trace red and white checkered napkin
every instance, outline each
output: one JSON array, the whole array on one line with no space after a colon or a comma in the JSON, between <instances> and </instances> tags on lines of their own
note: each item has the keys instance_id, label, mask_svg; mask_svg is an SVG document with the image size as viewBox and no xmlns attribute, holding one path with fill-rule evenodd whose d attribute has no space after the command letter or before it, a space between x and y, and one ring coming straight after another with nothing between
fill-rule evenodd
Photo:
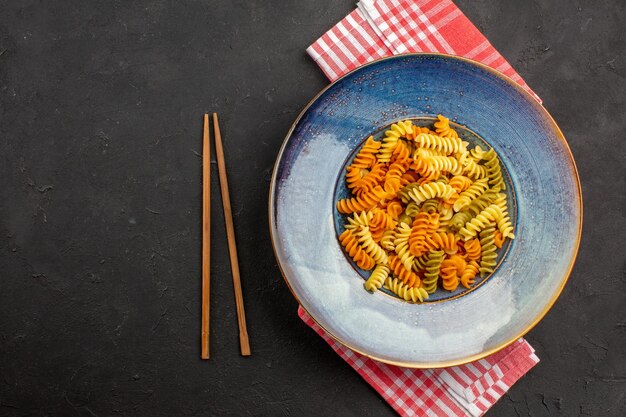
<instances>
[{"instance_id":1,"label":"red and white checkered napkin","mask_svg":"<svg viewBox=\"0 0 626 417\"><path fill-rule=\"evenodd\" d=\"M333 339L300 307L298 313L301 319L314 330L351 366L403 417L438 417L443 416L464 417L469 416L478 417L485 413L510 387L539 361L532 347L522 338L506 348L486 358L464 365L438 369L412 369L387 364L373 360L351 350Z\"/></svg>"},{"instance_id":2,"label":"red and white checkered napkin","mask_svg":"<svg viewBox=\"0 0 626 417\"><path fill-rule=\"evenodd\" d=\"M366 63L382 57L411 52L440 52L474 59L492 67L510 77L540 100L509 64L456 6L449 0L361 0L355 10L338 23L307 49L308 54L313 58L331 81ZM441 369L426 370L405 368L384 364L360 355L337 342L315 323L300 306L298 313L302 320L311 327L382 396L402 416L479 416L485 413L510 387L539 361L532 347L523 339L488 357L465 365Z\"/></svg>"}]
</instances>

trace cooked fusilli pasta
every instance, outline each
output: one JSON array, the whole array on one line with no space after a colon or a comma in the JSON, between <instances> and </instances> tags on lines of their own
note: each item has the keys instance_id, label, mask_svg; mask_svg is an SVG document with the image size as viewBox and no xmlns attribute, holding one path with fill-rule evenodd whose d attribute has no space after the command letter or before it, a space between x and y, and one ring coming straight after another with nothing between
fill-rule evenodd
<instances>
[{"instance_id":1,"label":"cooked fusilli pasta","mask_svg":"<svg viewBox=\"0 0 626 417\"><path fill-rule=\"evenodd\" d=\"M336 207L339 213L346 215L345 229L338 238L346 252L359 268L372 271L364 285L371 292L384 288L405 301L417 303L424 301L438 289L453 292L476 285L477 275L484 276L493 272L497 264L498 248L502 248L506 240L514 237L500 161L494 149L484 149L478 146L468 149L469 142L464 142L445 116L439 115L432 128L416 126L409 119L392 124L379 142L370 136L347 167L345 176L349 197L338 200Z\"/></svg>"}]
</instances>

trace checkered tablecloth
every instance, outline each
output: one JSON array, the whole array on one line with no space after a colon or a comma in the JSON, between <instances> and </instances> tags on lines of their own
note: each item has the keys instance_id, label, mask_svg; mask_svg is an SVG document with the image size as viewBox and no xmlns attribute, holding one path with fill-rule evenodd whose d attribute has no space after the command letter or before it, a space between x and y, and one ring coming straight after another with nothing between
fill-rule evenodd
<instances>
[{"instance_id":1,"label":"checkered tablecloth","mask_svg":"<svg viewBox=\"0 0 626 417\"><path fill-rule=\"evenodd\" d=\"M507 75L540 100L510 65L468 19L455 4L448 0L363 0L358 3L357 8L318 39L306 50L331 81L366 63L382 57L411 52L439 52L467 57L481 62ZM523 338L489 357L461 366L428 370L405 368L385 364L360 355L334 340L300 307L298 313L301 319L314 330L352 367L403 417L424 416L481 416L520 378L540 361L532 348Z\"/></svg>"}]
</instances>

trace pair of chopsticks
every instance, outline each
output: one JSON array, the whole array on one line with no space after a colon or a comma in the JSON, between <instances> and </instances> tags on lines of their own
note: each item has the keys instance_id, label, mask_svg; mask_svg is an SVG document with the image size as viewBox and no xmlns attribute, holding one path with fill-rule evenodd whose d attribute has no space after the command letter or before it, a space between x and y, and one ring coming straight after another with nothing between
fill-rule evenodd
<instances>
[{"instance_id":1,"label":"pair of chopsticks","mask_svg":"<svg viewBox=\"0 0 626 417\"><path fill-rule=\"evenodd\" d=\"M213 119L215 146L224 216L226 227L231 267L239 329L240 351L242 356L247 356L251 354L246 324L237 253L229 192L226 169L217 113L213 113ZM209 117L206 113L204 117L203 142L203 184L202 247L202 303L201 338L201 359L209 359L210 307L210 150Z\"/></svg>"}]
</instances>

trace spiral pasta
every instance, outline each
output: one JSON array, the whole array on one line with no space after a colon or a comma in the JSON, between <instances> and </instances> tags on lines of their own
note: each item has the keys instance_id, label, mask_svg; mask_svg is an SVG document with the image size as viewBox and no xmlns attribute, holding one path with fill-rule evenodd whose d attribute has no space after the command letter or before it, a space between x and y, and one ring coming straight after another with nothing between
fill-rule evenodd
<instances>
[{"instance_id":1,"label":"spiral pasta","mask_svg":"<svg viewBox=\"0 0 626 417\"><path fill-rule=\"evenodd\" d=\"M471 260L467 265L463 271L460 277L460 282L462 286L468 289L475 283L475 278L479 271L479 265L475 260Z\"/></svg>"},{"instance_id":2,"label":"spiral pasta","mask_svg":"<svg viewBox=\"0 0 626 417\"><path fill-rule=\"evenodd\" d=\"M371 292L383 289L396 295L403 300L415 303L423 302L436 291L456 291L473 288L479 278L492 273L497 263L498 251L508 239L514 239L514 226L509 214L503 174L498 156L492 148L486 150L477 145L471 148L450 125L449 119L439 114L431 128L414 124L408 119L393 124L384 133L381 142L369 136L347 168L344 175L349 196L336 202L336 210L345 217L345 230L338 236L341 245L359 268L371 271L364 284L365 289Z\"/></svg>"},{"instance_id":3,"label":"spiral pasta","mask_svg":"<svg viewBox=\"0 0 626 417\"><path fill-rule=\"evenodd\" d=\"M389 266L393 275L405 283L408 287L417 287L422 285L422 281L418 275L410 270L411 269L406 269L404 265L398 256L393 255L389 257Z\"/></svg>"},{"instance_id":4,"label":"spiral pasta","mask_svg":"<svg viewBox=\"0 0 626 417\"><path fill-rule=\"evenodd\" d=\"M348 217L348 222L345 226L346 229L354 231L360 226L368 226L371 220L373 219L374 215L371 211L362 211L359 213L355 212L352 217Z\"/></svg>"},{"instance_id":5,"label":"spiral pasta","mask_svg":"<svg viewBox=\"0 0 626 417\"><path fill-rule=\"evenodd\" d=\"M359 226L355 234L360 245L365 251L377 264L381 264L385 265L388 261L388 256L385 250L376 243L373 238L368 226Z\"/></svg>"},{"instance_id":6,"label":"spiral pasta","mask_svg":"<svg viewBox=\"0 0 626 417\"><path fill-rule=\"evenodd\" d=\"M464 248L466 252L467 256L469 260L479 260L482 254L480 242L478 239L474 238L464 242Z\"/></svg>"},{"instance_id":7,"label":"spiral pasta","mask_svg":"<svg viewBox=\"0 0 626 417\"><path fill-rule=\"evenodd\" d=\"M349 255L359 267L363 269L368 270L374 267L375 261L362 249L354 235L351 230L345 230L339 237L340 242L344 247Z\"/></svg>"},{"instance_id":8,"label":"spiral pasta","mask_svg":"<svg viewBox=\"0 0 626 417\"><path fill-rule=\"evenodd\" d=\"M467 223L459 232L459 233L466 241L474 237L491 222L496 222L502 218L502 212L498 205L492 204Z\"/></svg>"},{"instance_id":9,"label":"spiral pasta","mask_svg":"<svg viewBox=\"0 0 626 417\"><path fill-rule=\"evenodd\" d=\"M414 256L410 252L409 240L411 232L411 227L405 223L401 223L396 230L394 244L395 251L397 255L401 261L404 265L406 269L410 270Z\"/></svg>"},{"instance_id":10,"label":"spiral pasta","mask_svg":"<svg viewBox=\"0 0 626 417\"><path fill-rule=\"evenodd\" d=\"M420 204L429 199L437 198L448 199L454 193L454 189L450 185L445 183L442 180L421 185L415 184L410 184L399 191L399 195L402 201L406 203L411 200L418 204Z\"/></svg>"},{"instance_id":11,"label":"spiral pasta","mask_svg":"<svg viewBox=\"0 0 626 417\"><path fill-rule=\"evenodd\" d=\"M463 142L460 138L442 137L437 135L424 133L420 133L413 141L419 146L428 149L432 149L438 151L442 151L448 155L454 153L466 151L466 142Z\"/></svg>"},{"instance_id":12,"label":"spiral pasta","mask_svg":"<svg viewBox=\"0 0 626 417\"><path fill-rule=\"evenodd\" d=\"M488 181L484 179L477 180L470 186L464 191L460 193L459 198L455 202L453 206L454 210L458 212L468 206L472 201L478 197L487 190L488 186Z\"/></svg>"},{"instance_id":13,"label":"spiral pasta","mask_svg":"<svg viewBox=\"0 0 626 417\"><path fill-rule=\"evenodd\" d=\"M500 165L498 159L498 157L493 148L492 148L484 154L482 158L486 160L485 164L487 171L487 175L489 179L489 183L491 187L495 190L505 190L506 188L501 172Z\"/></svg>"},{"instance_id":14,"label":"spiral pasta","mask_svg":"<svg viewBox=\"0 0 626 417\"><path fill-rule=\"evenodd\" d=\"M385 281L389 275L390 271L389 266L378 264L374 269L372 273L365 283L364 285L366 290L373 292L381 288L385 282Z\"/></svg>"},{"instance_id":15,"label":"spiral pasta","mask_svg":"<svg viewBox=\"0 0 626 417\"><path fill-rule=\"evenodd\" d=\"M496 254L495 237L496 229L491 225L480 232L480 241L482 253L479 270L481 275L492 273L496 264L497 252Z\"/></svg>"},{"instance_id":16,"label":"spiral pasta","mask_svg":"<svg viewBox=\"0 0 626 417\"><path fill-rule=\"evenodd\" d=\"M374 140L373 136L370 136L366 141L361 150L357 154L354 159L350 167L362 169L366 169L372 167L376 161L376 155L381 146L380 142Z\"/></svg>"},{"instance_id":17,"label":"spiral pasta","mask_svg":"<svg viewBox=\"0 0 626 417\"><path fill-rule=\"evenodd\" d=\"M427 250L442 249L444 250L446 254L453 254L457 253L459 249L457 244L459 239L454 233L437 232L425 238L425 245L424 245Z\"/></svg>"},{"instance_id":18,"label":"spiral pasta","mask_svg":"<svg viewBox=\"0 0 626 417\"><path fill-rule=\"evenodd\" d=\"M377 156L378 160L383 163L389 163L400 138L407 138L407 131L410 135L413 131L412 124L410 121L402 121L391 125L390 129L386 131Z\"/></svg>"},{"instance_id":19,"label":"spiral pasta","mask_svg":"<svg viewBox=\"0 0 626 417\"><path fill-rule=\"evenodd\" d=\"M348 184L348 188L352 188L353 191L357 196L364 192L370 191L384 179L387 173L387 167L383 164L379 163L375 163L369 171L363 168L357 168L350 166L347 168L346 179Z\"/></svg>"},{"instance_id":20,"label":"spiral pasta","mask_svg":"<svg viewBox=\"0 0 626 417\"><path fill-rule=\"evenodd\" d=\"M425 289L421 287L410 287L408 286L400 280L396 278L387 277L385 284L385 288L389 290L403 300L415 303L420 302L427 300L429 296Z\"/></svg>"},{"instance_id":21,"label":"spiral pasta","mask_svg":"<svg viewBox=\"0 0 626 417\"><path fill-rule=\"evenodd\" d=\"M422 284L425 290L430 294L434 293L437 287L437 281L439 277L440 268L443 261L444 251L432 251L425 265L424 271L424 277L422 281Z\"/></svg>"},{"instance_id":22,"label":"spiral pasta","mask_svg":"<svg viewBox=\"0 0 626 417\"><path fill-rule=\"evenodd\" d=\"M450 127L449 119L442 115L438 115L437 118L438 120L434 123L435 131L437 134L443 137L449 137L458 138L458 135L456 131Z\"/></svg>"},{"instance_id":23,"label":"spiral pasta","mask_svg":"<svg viewBox=\"0 0 626 417\"><path fill-rule=\"evenodd\" d=\"M381 200L385 198L386 194L382 187L378 185L370 191L359 196L350 198L342 199L337 203L337 208L340 213L346 214L370 209L377 205Z\"/></svg>"}]
</instances>

